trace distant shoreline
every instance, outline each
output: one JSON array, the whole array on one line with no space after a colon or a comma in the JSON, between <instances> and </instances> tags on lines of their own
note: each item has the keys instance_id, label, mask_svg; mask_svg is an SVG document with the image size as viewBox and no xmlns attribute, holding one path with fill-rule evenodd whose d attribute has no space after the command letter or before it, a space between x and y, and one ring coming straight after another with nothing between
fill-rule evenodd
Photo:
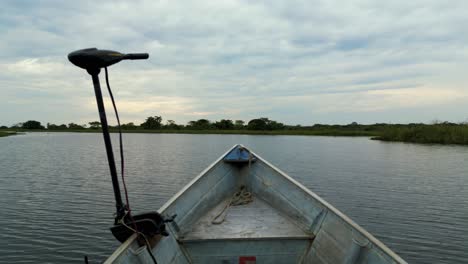
<instances>
[{"instance_id":1,"label":"distant shoreline","mask_svg":"<svg viewBox=\"0 0 468 264\"><path fill-rule=\"evenodd\" d=\"M4 131L0 131L0 137L4 137L13 135L17 135L18 133L16 131L6 130Z\"/></svg>"},{"instance_id":2,"label":"distant shoreline","mask_svg":"<svg viewBox=\"0 0 468 264\"><path fill-rule=\"evenodd\" d=\"M426 124L400 124L348 125L344 126L336 125L322 125L309 127L293 128L274 130L256 130L242 129L238 130L234 129L225 130L219 129L170 129L166 128L160 129L144 129L140 128L132 129L123 129L122 133L144 133L167 134L204 134L227 135L274 135L309 136L331 136L338 137L342 136L355 137L370 137L374 140L428 144L447 144L468 145L468 124L457 124L444 122L430 125ZM69 132L92 133L101 133L101 128L93 129L89 128L79 129L70 128L66 129L0 129L0 137L5 136L14 135L20 132ZM111 127L109 132L114 133L118 132L117 128Z\"/></svg>"},{"instance_id":3,"label":"distant shoreline","mask_svg":"<svg viewBox=\"0 0 468 264\"><path fill-rule=\"evenodd\" d=\"M325 131L303 130L274 130L270 131L260 130L197 130L181 129L177 130L165 129L154 130L140 129L134 129L130 130L122 130L122 133L138 133L161 134L214 134L245 135L299 135L322 136L363 136L367 137L376 136L378 135L375 133L365 131L353 130L333 130ZM89 133L101 133L101 129L69 129L59 130L37 129L25 130L27 129L19 129L15 132L40 132L61 133L66 132ZM110 129L110 133L118 133L118 129Z\"/></svg>"},{"instance_id":4,"label":"distant shoreline","mask_svg":"<svg viewBox=\"0 0 468 264\"><path fill-rule=\"evenodd\" d=\"M428 144L447 144L468 145L468 124L457 124L444 122L435 124L387 124L365 125L342 126L336 125L322 125L317 128L311 127L294 129L266 130L254 130L244 129L240 130L202 129L143 129L139 128L135 129L125 129L121 131L124 133L148 133L171 134L198 134L263 135L286 135L319 136L336 136L371 137L371 139L376 140L394 142L402 142ZM83 129L33 129L35 130L17 129L13 132L11 127L10 129L0 130L0 136L6 136L13 135L19 132L69 132L92 133L100 133L101 129L93 129L89 128ZM109 132L114 133L119 132L115 127L111 127Z\"/></svg>"}]
</instances>

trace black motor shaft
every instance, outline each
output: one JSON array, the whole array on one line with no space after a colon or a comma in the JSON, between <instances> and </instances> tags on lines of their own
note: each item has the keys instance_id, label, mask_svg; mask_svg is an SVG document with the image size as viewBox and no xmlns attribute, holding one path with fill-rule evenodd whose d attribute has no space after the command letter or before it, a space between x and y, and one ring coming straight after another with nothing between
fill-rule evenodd
<instances>
[{"instance_id":1,"label":"black motor shaft","mask_svg":"<svg viewBox=\"0 0 468 264\"><path fill-rule=\"evenodd\" d=\"M83 49L72 52L68 55L68 59L75 65L86 70L92 77L98 109L106 150L110 171L114 192L116 203L116 213L115 224L116 224L124 217L126 210L121 198L121 194L118 180L116 167L112 147L103 100L99 78L100 69L114 64L127 59L146 59L150 56L146 53L132 54L124 54L119 52L108 50L100 50L96 48L89 48L87 49Z\"/></svg>"}]
</instances>

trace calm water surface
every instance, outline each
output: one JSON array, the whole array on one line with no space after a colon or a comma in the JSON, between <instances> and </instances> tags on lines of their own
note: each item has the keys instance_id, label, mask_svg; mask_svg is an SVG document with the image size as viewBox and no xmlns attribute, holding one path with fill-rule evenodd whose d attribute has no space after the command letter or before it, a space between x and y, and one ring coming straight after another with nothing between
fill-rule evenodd
<instances>
[{"instance_id":1,"label":"calm water surface","mask_svg":"<svg viewBox=\"0 0 468 264\"><path fill-rule=\"evenodd\" d=\"M183 186L234 144L242 143L314 191L365 228L410 263L468 263L468 147L387 143L360 138L292 136L196 135L155 134L124 134L126 160L127 182L133 211L156 210ZM91 263L102 262L118 245L108 229L113 222L113 194L101 134L59 133L33 133L24 135L0 138L0 263L83 263L83 256L88 255Z\"/></svg>"}]
</instances>

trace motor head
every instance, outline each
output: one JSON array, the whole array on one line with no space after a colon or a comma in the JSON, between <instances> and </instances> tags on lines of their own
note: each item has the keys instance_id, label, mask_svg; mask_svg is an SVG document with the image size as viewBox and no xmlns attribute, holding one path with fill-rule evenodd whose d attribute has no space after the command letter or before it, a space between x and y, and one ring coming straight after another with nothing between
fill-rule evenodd
<instances>
[{"instance_id":1,"label":"motor head","mask_svg":"<svg viewBox=\"0 0 468 264\"><path fill-rule=\"evenodd\" d=\"M68 55L68 59L75 65L81 68L86 69L91 75L95 72L99 72L99 69L110 66L123 60L129 59L133 60L138 59L146 59L150 56L146 53L124 54L119 52L108 50L100 50L96 48L89 48L87 49L83 49L72 52Z\"/></svg>"}]
</instances>

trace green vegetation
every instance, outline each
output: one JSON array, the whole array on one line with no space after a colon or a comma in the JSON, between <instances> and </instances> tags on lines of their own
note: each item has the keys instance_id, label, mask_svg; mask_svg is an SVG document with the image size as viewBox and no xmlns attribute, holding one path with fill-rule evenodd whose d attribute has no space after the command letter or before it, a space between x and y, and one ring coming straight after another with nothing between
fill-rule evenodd
<instances>
[{"instance_id":1,"label":"green vegetation","mask_svg":"<svg viewBox=\"0 0 468 264\"><path fill-rule=\"evenodd\" d=\"M394 125L382 131L380 135L371 139L387 141L395 141L408 142L421 143L444 144L468 144L468 124L459 124L444 122L429 125L425 124Z\"/></svg>"},{"instance_id":2,"label":"green vegetation","mask_svg":"<svg viewBox=\"0 0 468 264\"><path fill-rule=\"evenodd\" d=\"M18 133L14 131L0 131L0 137L3 137L12 135L16 135Z\"/></svg>"},{"instance_id":3,"label":"green vegetation","mask_svg":"<svg viewBox=\"0 0 468 264\"><path fill-rule=\"evenodd\" d=\"M34 120L30 120L28 121L27 121L23 123L22 124L22 128L25 129L44 129L44 125L43 127L40 122Z\"/></svg>"},{"instance_id":4,"label":"green vegetation","mask_svg":"<svg viewBox=\"0 0 468 264\"><path fill-rule=\"evenodd\" d=\"M186 126L177 124L173 120L169 120L164 124L161 116L152 116L147 118L142 124L136 125L132 122L121 125L122 131L126 133L173 133L196 134L238 134L261 135L309 135L332 136L366 136L376 140L424 143L453 144L468 144L468 124L463 123L459 124L446 122L431 124L383 124L385 123L367 125L359 124L355 122L345 125L333 125L317 124L310 126L303 126L299 125L293 126L284 124L264 117L253 119L246 123L242 120L236 120L222 119L218 121L212 122L206 119L201 119L188 122ZM42 126L39 121L30 120L23 123L19 123L10 127L0 126L0 136L4 136L4 131L37 131L60 132L98 132L102 129L99 121L94 121L81 125L73 123L59 125L48 123L46 127ZM110 132L117 132L117 127L110 125Z\"/></svg>"},{"instance_id":5,"label":"green vegetation","mask_svg":"<svg viewBox=\"0 0 468 264\"><path fill-rule=\"evenodd\" d=\"M160 129L162 125L161 126L162 118L161 116L155 116L153 117L148 117L145 122L140 125L143 129Z\"/></svg>"}]
</instances>

